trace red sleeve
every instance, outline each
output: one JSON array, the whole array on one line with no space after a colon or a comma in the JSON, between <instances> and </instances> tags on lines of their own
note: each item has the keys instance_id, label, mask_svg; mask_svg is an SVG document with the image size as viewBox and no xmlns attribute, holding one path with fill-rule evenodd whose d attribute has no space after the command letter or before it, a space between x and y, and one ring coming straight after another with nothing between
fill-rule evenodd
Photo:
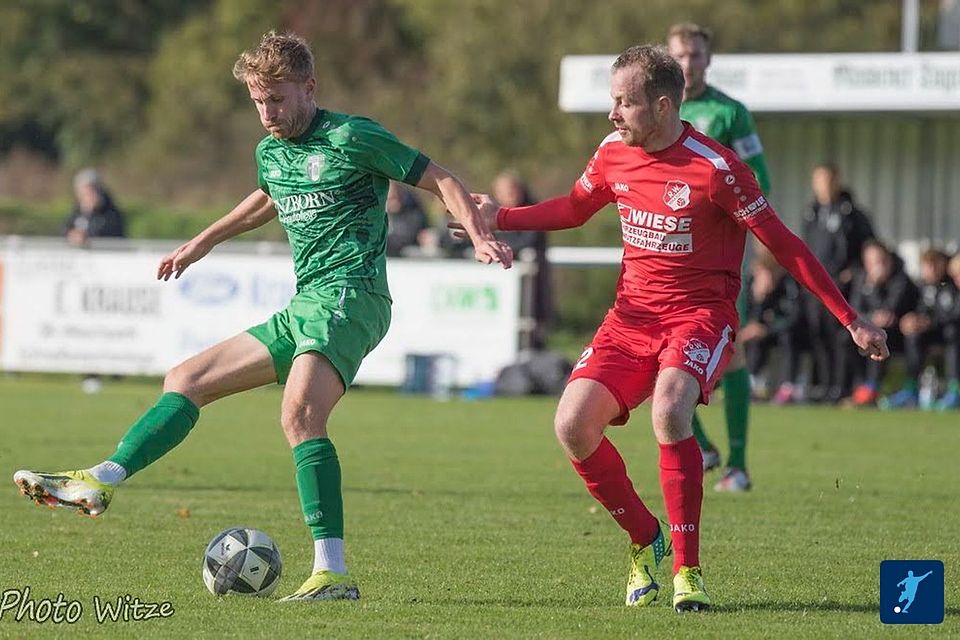
<instances>
[{"instance_id":1,"label":"red sleeve","mask_svg":"<svg viewBox=\"0 0 960 640\"><path fill-rule=\"evenodd\" d=\"M751 228L774 214L760 188L752 169L730 153L725 159L726 165L713 171L710 184L710 199L742 227Z\"/></svg>"},{"instance_id":2,"label":"red sleeve","mask_svg":"<svg viewBox=\"0 0 960 640\"><path fill-rule=\"evenodd\" d=\"M497 228L506 231L546 230L557 230L578 227L585 223L600 207L589 207L582 201L576 201L571 194L528 206L511 208L500 208L497 217Z\"/></svg>"},{"instance_id":3,"label":"red sleeve","mask_svg":"<svg viewBox=\"0 0 960 640\"><path fill-rule=\"evenodd\" d=\"M711 177L710 192L711 200L743 227L749 228L754 234L772 253L780 264L800 283L813 293L845 327L859 315L848 304L827 272L803 242L782 223L764 196L751 169L733 156L724 156L727 168L716 168Z\"/></svg>"},{"instance_id":4,"label":"red sleeve","mask_svg":"<svg viewBox=\"0 0 960 640\"><path fill-rule=\"evenodd\" d=\"M507 231L544 230L558 230L581 226L594 214L604 206L614 201L613 191L608 188L603 175L601 148L592 157L585 170L567 196L555 198L530 206L510 208L501 208L497 216L497 228Z\"/></svg>"},{"instance_id":5,"label":"red sleeve","mask_svg":"<svg viewBox=\"0 0 960 640\"><path fill-rule=\"evenodd\" d=\"M828 273L804 243L783 224L769 206L766 207L771 213L761 221L750 224L751 231L771 252L780 264L799 282L816 295L844 327L857 318L858 314L846 301Z\"/></svg>"}]
</instances>

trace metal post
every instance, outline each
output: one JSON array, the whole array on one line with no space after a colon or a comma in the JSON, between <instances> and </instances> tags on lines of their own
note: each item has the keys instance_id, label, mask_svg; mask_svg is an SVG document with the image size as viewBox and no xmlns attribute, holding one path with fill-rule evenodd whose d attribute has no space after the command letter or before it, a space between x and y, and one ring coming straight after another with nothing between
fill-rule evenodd
<instances>
[{"instance_id":1,"label":"metal post","mask_svg":"<svg viewBox=\"0 0 960 640\"><path fill-rule=\"evenodd\" d=\"M918 51L919 43L919 0L902 0L902 24L901 47L903 52L908 53L914 53Z\"/></svg>"}]
</instances>

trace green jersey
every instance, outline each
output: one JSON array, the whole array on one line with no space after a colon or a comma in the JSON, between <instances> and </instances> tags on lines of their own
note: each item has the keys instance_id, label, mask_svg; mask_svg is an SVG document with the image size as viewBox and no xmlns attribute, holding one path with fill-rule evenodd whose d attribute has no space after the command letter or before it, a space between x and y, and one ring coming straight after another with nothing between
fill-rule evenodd
<instances>
[{"instance_id":1,"label":"green jersey","mask_svg":"<svg viewBox=\"0 0 960 640\"><path fill-rule=\"evenodd\" d=\"M769 195L770 181L762 146L750 113L742 103L707 84L705 91L698 97L683 101L680 108L680 115L682 119L690 122L697 130L736 152L739 157L752 168L762 191Z\"/></svg>"},{"instance_id":2,"label":"green jersey","mask_svg":"<svg viewBox=\"0 0 960 640\"><path fill-rule=\"evenodd\" d=\"M319 109L306 131L296 138L285 140L267 136L256 147L259 186L273 201L291 246L298 292L328 287L349 287L389 295L385 270L387 224L385 200L390 179L416 185L430 161L426 156L402 143L379 124L369 119Z\"/></svg>"}]
</instances>

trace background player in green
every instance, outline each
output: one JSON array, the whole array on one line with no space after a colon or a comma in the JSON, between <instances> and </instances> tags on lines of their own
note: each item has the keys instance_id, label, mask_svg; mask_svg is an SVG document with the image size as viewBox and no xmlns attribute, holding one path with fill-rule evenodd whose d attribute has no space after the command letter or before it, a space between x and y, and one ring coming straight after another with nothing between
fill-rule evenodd
<instances>
[{"instance_id":1,"label":"background player in green","mask_svg":"<svg viewBox=\"0 0 960 640\"><path fill-rule=\"evenodd\" d=\"M358 588L347 573L343 550L343 524L340 464L325 425L330 412L351 383L362 360L384 336L390 323L390 300L385 273L387 223L384 206L389 180L400 180L435 193L469 232L479 262L512 264L510 248L494 239L461 181L369 119L326 111L316 106L313 55L303 38L268 33L255 49L242 53L233 74L246 85L268 135L255 150L260 186L229 213L161 260L157 277L164 280L177 276L223 241L278 218L290 238L298 289L288 306L264 323L214 346L174 367L165 377L162 397L127 431L111 458L89 469L51 473L17 471L13 480L34 501L98 516L108 507L117 485L170 451L185 438L199 417L199 408L220 398L274 382L285 383L281 413L282 427L293 452L302 511L315 542L315 561L311 577L285 600L358 599Z\"/></svg>"},{"instance_id":2,"label":"background player in green","mask_svg":"<svg viewBox=\"0 0 960 640\"><path fill-rule=\"evenodd\" d=\"M667 39L669 54L679 62L684 72L685 86L680 112L681 118L691 123L695 128L736 152L745 163L751 167L764 194L769 195L770 182L761 144L750 113L743 104L706 83L705 74L710 62L711 35L709 31L693 23L683 23L672 26ZM738 340L734 355L722 379L724 406L730 452L723 475L714 488L718 491L740 492L750 489L751 482L746 465L746 449L750 395L750 382L742 344ZM694 434L702 450L705 471L720 466L720 452L706 435L699 417L695 414L693 420ZM742 320L745 316L746 289L742 287L736 305Z\"/></svg>"}]
</instances>

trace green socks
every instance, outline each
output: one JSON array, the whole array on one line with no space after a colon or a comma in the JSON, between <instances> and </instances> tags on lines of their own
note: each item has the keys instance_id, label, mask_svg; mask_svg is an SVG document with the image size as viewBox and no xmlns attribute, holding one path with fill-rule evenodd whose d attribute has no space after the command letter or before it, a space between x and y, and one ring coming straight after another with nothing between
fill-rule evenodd
<instances>
[{"instance_id":1,"label":"green socks","mask_svg":"<svg viewBox=\"0 0 960 640\"><path fill-rule=\"evenodd\" d=\"M695 412L692 421L693 434L701 450L706 451L716 449L715 445L709 440L705 433L701 422L697 414Z\"/></svg>"},{"instance_id":2,"label":"green socks","mask_svg":"<svg viewBox=\"0 0 960 640\"><path fill-rule=\"evenodd\" d=\"M749 372L745 367L736 370L727 372L722 379L724 395L724 407L728 433L730 452L726 466L746 470L746 447L750 398L750 385Z\"/></svg>"},{"instance_id":3,"label":"green socks","mask_svg":"<svg viewBox=\"0 0 960 640\"><path fill-rule=\"evenodd\" d=\"M336 451L332 442L326 438L306 440L293 448L293 455L296 468L296 478L304 519L311 531L314 540L329 538L343 538L343 509L341 489L341 471Z\"/></svg>"},{"instance_id":4,"label":"green socks","mask_svg":"<svg viewBox=\"0 0 960 640\"><path fill-rule=\"evenodd\" d=\"M750 396L750 385L749 372L745 367L737 370L727 372L722 379L724 395L724 407L728 433L730 452L726 466L746 470L746 445ZM717 448L705 434L701 421L695 412L692 422L693 433L700 448L705 451Z\"/></svg>"},{"instance_id":5,"label":"green socks","mask_svg":"<svg viewBox=\"0 0 960 640\"><path fill-rule=\"evenodd\" d=\"M188 397L175 392L169 392L163 394L154 406L141 416L125 434L119 444L115 453L108 460L120 465L125 469L127 478L160 458L171 450L185 438L199 418L199 409Z\"/></svg>"}]
</instances>

